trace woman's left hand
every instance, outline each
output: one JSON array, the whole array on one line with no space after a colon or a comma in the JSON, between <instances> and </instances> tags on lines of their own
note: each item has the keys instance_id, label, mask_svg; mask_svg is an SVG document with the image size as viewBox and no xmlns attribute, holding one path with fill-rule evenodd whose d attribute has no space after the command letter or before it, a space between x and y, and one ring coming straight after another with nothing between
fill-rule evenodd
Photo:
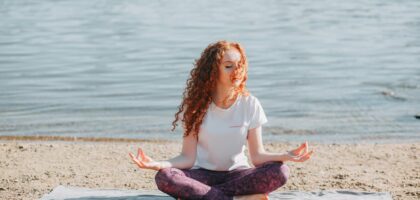
<instances>
[{"instance_id":1,"label":"woman's left hand","mask_svg":"<svg viewBox=\"0 0 420 200\"><path fill-rule=\"evenodd\" d=\"M308 150L308 143L306 142L304 143L303 143L297 148L290 151L289 150L287 154L288 158L288 161L299 162L303 162L309 159L313 153L313 151L312 149L309 153Z\"/></svg>"}]
</instances>

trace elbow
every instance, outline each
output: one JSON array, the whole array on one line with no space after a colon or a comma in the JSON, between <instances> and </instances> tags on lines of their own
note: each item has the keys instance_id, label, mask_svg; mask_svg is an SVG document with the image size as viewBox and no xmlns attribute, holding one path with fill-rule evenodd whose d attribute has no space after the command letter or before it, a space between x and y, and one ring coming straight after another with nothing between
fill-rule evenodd
<instances>
[{"instance_id":1,"label":"elbow","mask_svg":"<svg viewBox=\"0 0 420 200\"><path fill-rule=\"evenodd\" d=\"M257 167L261 165L263 163L256 161L252 161L253 166Z\"/></svg>"},{"instance_id":2,"label":"elbow","mask_svg":"<svg viewBox=\"0 0 420 200\"><path fill-rule=\"evenodd\" d=\"M186 169L191 169L194 165L195 163L195 159L189 159L186 166Z\"/></svg>"},{"instance_id":3,"label":"elbow","mask_svg":"<svg viewBox=\"0 0 420 200\"><path fill-rule=\"evenodd\" d=\"M192 168L194 166L196 158L195 156L191 155L187 156L189 155L183 155L186 162L184 163L186 163L185 168L188 169Z\"/></svg>"},{"instance_id":4,"label":"elbow","mask_svg":"<svg viewBox=\"0 0 420 200\"><path fill-rule=\"evenodd\" d=\"M195 163L196 159L195 156L193 159L192 157L189 163L189 167L190 165L189 169L193 167Z\"/></svg>"},{"instance_id":5,"label":"elbow","mask_svg":"<svg viewBox=\"0 0 420 200\"><path fill-rule=\"evenodd\" d=\"M262 163L261 162L258 156L252 156L251 158L251 162L254 166L258 166Z\"/></svg>"},{"instance_id":6,"label":"elbow","mask_svg":"<svg viewBox=\"0 0 420 200\"><path fill-rule=\"evenodd\" d=\"M264 157L265 153L266 152L260 152L256 154L251 156L251 163L255 166L257 167L258 166L264 163L265 161Z\"/></svg>"},{"instance_id":7,"label":"elbow","mask_svg":"<svg viewBox=\"0 0 420 200\"><path fill-rule=\"evenodd\" d=\"M189 165L187 169L191 169L194 165L194 163L190 165Z\"/></svg>"}]
</instances>

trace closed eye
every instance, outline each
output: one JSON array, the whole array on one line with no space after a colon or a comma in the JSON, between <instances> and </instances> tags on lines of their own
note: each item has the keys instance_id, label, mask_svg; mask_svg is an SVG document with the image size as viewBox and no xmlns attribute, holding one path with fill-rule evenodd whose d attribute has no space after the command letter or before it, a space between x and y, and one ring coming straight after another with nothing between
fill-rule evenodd
<instances>
[{"instance_id":1,"label":"closed eye","mask_svg":"<svg viewBox=\"0 0 420 200\"><path fill-rule=\"evenodd\" d=\"M230 66L226 66L226 68L232 68L233 66L231 64Z\"/></svg>"}]
</instances>

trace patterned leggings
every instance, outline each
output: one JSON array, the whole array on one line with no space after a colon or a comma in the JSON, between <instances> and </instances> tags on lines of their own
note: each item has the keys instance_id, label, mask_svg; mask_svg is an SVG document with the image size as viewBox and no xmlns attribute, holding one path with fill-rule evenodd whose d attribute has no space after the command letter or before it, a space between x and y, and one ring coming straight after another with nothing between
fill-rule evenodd
<instances>
[{"instance_id":1,"label":"patterned leggings","mask_svg":"<svg viewBox=\"0 0 420 200\"><path fill-rule=\"evenodd\" d=\"M161 169L158 171L155 177L156 184L159 190L175 198L190 199L211 199L230 200L234 198L232 196L262 193L269 193L284 185L289 177L289 167L281 162L275 162L267 162L253 168L245 169L237 169L229 171L214 171L201 168L199 169L178 169L173 167Z\"/></svg>"}]
</instances>

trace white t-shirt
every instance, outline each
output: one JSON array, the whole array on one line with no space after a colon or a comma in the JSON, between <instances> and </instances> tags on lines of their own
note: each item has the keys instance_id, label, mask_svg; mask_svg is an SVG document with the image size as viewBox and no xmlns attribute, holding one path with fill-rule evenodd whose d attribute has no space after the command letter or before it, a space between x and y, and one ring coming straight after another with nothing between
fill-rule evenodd
<instances>
[{"instance_id":1,"label":"white t-shirt","mask_svg":"<svg viewBox=\"0 0 420 200\"><path fill-rule=\"evenodd\" d=\"M249 96L239 95L235 102L229 108L225 109L218 107L212 101L200 127L199 138L197 146L197 153L196 160L193 167L191 169L203 168L216 171L229 171L241 168L250 168L247 157L244 152L246 147L248 130L259 126L267 122L267 119L264 111L258 99L250 94Z\"/></svg>"}]
</instances>

